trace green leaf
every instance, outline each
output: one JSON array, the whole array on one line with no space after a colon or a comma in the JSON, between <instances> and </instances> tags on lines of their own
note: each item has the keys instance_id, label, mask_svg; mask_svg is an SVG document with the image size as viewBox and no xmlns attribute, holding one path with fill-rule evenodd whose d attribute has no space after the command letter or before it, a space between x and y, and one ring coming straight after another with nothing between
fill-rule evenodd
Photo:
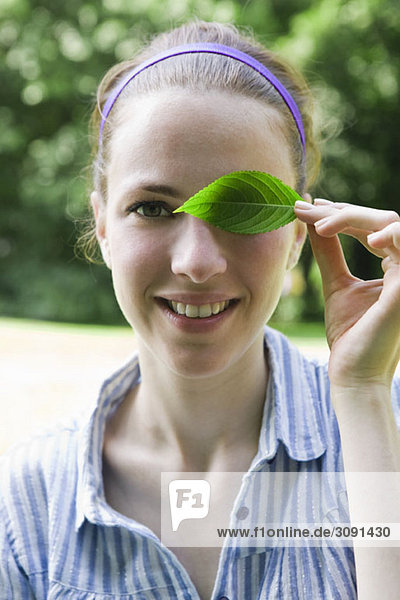
<instances>
[{"instance_id":1,"label":"green leaf","mask_svg":"<svg viewBox=\"0 0 400 600\"><path fill-rule=\"evenodd\" d=\"M235 233L250 234L269 232L289 223L296 218L293 207L296 200L302 200L298 193L279 179L267 173L258 171L236 171L219 178L198 192L177 209L173 213L185 212L227 231Z\"/></svg>"}]
</instances>

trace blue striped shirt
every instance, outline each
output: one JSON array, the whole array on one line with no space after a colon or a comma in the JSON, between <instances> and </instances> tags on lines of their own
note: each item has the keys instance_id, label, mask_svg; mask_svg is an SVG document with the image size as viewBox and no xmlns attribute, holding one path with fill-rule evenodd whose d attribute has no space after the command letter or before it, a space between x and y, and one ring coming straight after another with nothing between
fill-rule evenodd
<instances>
[{"instance_id":1,"label":"blue striped shirt","mask_svg":"<svg viewBox=\"0 0 400 600\"><path fill-rule=\"evenodd\" d=\"M113 510L105 501L102 474L102 439L106 419L141 377L136 356L104 383L96 403L86 415L16 446L1 458L0 531L0 599L125 600L199 600L199 596L188 574L173 552L162 544L156 535L145 526ZM265 340L270 368L270 375L258 449L248 472L343 472L343 467L338 428L329 396L329 384L326 365L307 359L280 333L266 326ZM226 544L222 549L212 600L332 599L343 600L356 598L356 582L352 547L277 547L271 546L243 547ZM335 495L328 492L331 514L347 513L345 488ZM393 385L393 406L397 420L400 413L400 382L397 378ZM297 504L303 512L314 503L312 485ZM249 501L268 505L274 498L257 490Z\"/></svg>"}]
</instances>

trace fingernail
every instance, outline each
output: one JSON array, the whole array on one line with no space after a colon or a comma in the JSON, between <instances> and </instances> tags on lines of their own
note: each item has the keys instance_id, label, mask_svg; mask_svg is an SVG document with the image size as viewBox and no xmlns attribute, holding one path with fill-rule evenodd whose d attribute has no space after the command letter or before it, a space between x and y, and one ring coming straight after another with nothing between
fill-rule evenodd
<instances>
[{"instance_id":1,"label":"fingernail","mask_svg":"<svg viewBox=\"0 0 400 600\"><path fill-rule=\"evenodd\" d=\"M374 241L374 240L379 238L381 233L380 230L379 232L375 232L368 235L367 238L368 241Z\"/></svg>"},{"instance_id":2,"label":"fingernail","mask_svg":"<svg viewBox=\"0 0 400 600\"><path fill-rule=\"evenodd\" d=\"M325 204L333 204L333 202L326 199L320 198L315 198L314 201L314 203Z\"/></svg>"},{"instance_id":3,"label":"fingernail","mask_svg":"<svg viewBox=\"0 0 400 600\"><path fill-rule=\"evenodd\" d=\"M295 203L295 208L301 209L308 210L313 208L313 205L307 202L306 202L298 200Z\"/></svg>"},{"instance_id":4,"label":"fingernail","mask_svg":"<svg viewBox=\"0 0 400 600\"><path fill-rule=\"evenodd\" d=\"M330 218L331 217L324 217L324 218L317 221L314 225L317 228L324 227L328 222Z\"/></svg>"}]
</instances>

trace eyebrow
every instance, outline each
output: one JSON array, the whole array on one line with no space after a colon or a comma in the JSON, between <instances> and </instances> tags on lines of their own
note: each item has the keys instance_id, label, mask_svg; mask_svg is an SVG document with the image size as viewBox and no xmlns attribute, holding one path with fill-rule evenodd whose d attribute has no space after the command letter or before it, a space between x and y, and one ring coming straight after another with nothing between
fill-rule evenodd
<instances>
[{"instance_id":1,"label":"eyebrow","mask_svg":"<svg viewBox=\"0 0 400 600\"><path fill-rule=\"evenodd\" d=\"M154 193L162 194L168 196L176 198L181 195L177 189L167 185L159 184L153 184L149 183L144 185L138 186L137 190L138 189Z\"/></svg>"}]
</instances>

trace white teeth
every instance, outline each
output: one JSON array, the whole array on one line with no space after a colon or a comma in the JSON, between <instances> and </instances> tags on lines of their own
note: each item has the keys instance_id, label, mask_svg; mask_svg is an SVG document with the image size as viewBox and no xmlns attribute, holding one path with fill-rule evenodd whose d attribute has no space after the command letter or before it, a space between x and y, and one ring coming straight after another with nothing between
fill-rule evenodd
<instances>
[{"instance_id":1,"label":"white teeth","mask_svg":"<svg viewBox=\"0 0 400 600\"><path fill-rule=\"evenodd\" d=\"M185 304L180 302L169 300L168 303L169 307L176 313L191 318L205 318L219 313L226 309L229 305L229 300L210 304L198 305Z\"/></svg>"},{"instance_id":2,"label":"white teeth","mask_svg":"<svg viewBox=\"0 0 400 600\"><path fill-rule=\"evenodd\" d=\"M185 314L185 305L181 303L177 303L177 310L178 314Z\"/></svg>"},{"instance_id":3,"label":"white teeth","mask_svg":"<svg viewBox=\"0 0 400 600\"><path fill-rule=\"evenodd\" d=\"M185 313L187 317L193 318L198 317L199 313L199 310L197 306L188 304L187 306L186 304L186 309Z\"/></svg>"},{"instance_id":4,"label":"white teeth","mask_svg":"<svg viewBox=\"0 0 400 600\"><path fill-rule=\"evenodd\" d=\"M202 305L199 307L198 314L199 317L207 317L211 316L212 312L211 305L209 304L205 304L207 305Z\"/></svg>"},{"instance_id":5,"label":"white teeth","mask_svg":"<svg viewBox=\"0 0 400 600\"><path fill-rule=\"evenodd\" d=\"M214 314L218 314L216 313L220 312L220 303L217 302L212 304L212 313Z\"/></svg>"}]
</instances>

